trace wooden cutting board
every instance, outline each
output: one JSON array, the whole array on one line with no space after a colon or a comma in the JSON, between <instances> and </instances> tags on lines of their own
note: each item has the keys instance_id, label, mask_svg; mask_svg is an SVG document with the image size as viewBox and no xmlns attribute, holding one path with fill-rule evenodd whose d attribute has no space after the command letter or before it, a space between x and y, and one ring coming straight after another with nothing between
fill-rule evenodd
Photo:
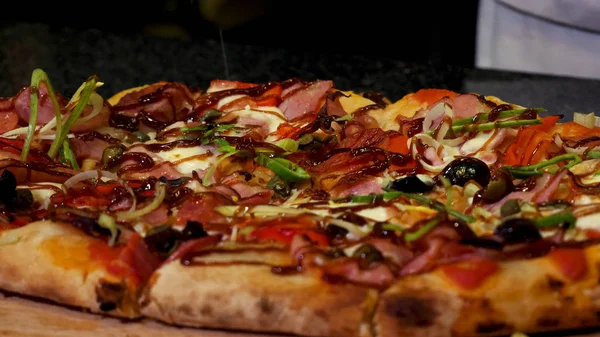
<instances>
[{"instance_id":1,"label":"wooden cutting board","mask_svg":"<svg viewBox=\"0 0 600 337\"><path fill-rule=\"evenodd\" d=\"M7 337L291 337L281 335L240 333L201 329L184 328L169 326L152 320L128 321L87 313L32 299L0 294L0 336Z\"/></svg>"},{"instance_id":2,"label":"wooden cutting board","mask_svg":"<svg viewBox=\"0 0 600 337\"><path fill-rule=\"evenodd\" d=\"M143 320L132 322L83 312L78 310L66 308L61 306L32 299L0 293L0 336L7 337L293 337L280 335L246 333L187 328L170 326L151 320ZM570 333L543 334L538 337L600 337L600 332L592 332L588 332L576 334Z\"/></svg>"}]
</instances>

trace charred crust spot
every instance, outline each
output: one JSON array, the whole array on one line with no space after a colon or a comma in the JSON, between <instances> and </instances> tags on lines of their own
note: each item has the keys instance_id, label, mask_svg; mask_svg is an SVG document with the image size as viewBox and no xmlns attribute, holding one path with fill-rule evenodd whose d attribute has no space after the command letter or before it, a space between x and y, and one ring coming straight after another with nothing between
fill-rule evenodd
<instances>
[{"instance_id":1,"label":"charred crust spot","mask_svg":"<svg viewBox=\"0 0 600 337\"><path fill-rule=\"evenodd\" d=\"M101 311L111 311L116 309L117 308L117 304L113 302L100 302L99 307Z\"/></svg>"},{"instance_id":2,"label":"charred crust spot","mask_svg":"<svg viewBox=\"0 0 600 337\"><path fill-rule=\"evenodd\" d=\"M431 326L434 322L438 315L433 302L426 299L412 296L402 295L395 295L387 300L385 304L385 312L389 315L395 317L399 320L399 324L410 326L424 327Z\"/></svg>"},{"instance_id":3,"label":"charred crust spot","mask_svg":"<svg viewBox=\"0 0 600 337\"><path fill-rule=\"evenodd\" d=\"M203 316L210 316L212 314L213 310L212 306L208 305L210 304L206 304L202 306L200 311Z\"/></svg>"},{"instance_id":4,"label":"charred crust spot","mask_svg":"<svg viewBox=\"0 0 600 337\"><path fill-rule=\"evenodd\" d=\"M598 311L596 311L595 314L597 320L600 321L600 310Z\"/></svg>"},{"instance_id":5,"label":"charred crust spot","mask_svg":"<svg viewBox=\"0 0 600 337\"><path fill-rule=\"evenodd\" d=\"M493 321L488 321L490 322L485 322L477 324L476 328L476 332L481 334L492 333L498 332L508 327L505 323Z\"/></svg>"},{"instance_id":6,"label":"charred crust spot","mask_svg":"<svg viewBox=\"0 0 600 337\"><path fill-rule=\"evenodd\" d=\"M266 298L265 297L261 297L258 303L258 305L262 313L269 314L273 312L274 308L274 304Z\"/></svg>"},{"instance_id":7,"label":"charred crust spot","mask_svg":"<svg viewBox=\"0 0 600 337\"><path fill-rule=\"evenodd\" d=\"M564 282L555 278L548 276L547 278L547 282L550 289L554 291L558 291L562 289L564 286Z\"/></svg>"},{"instance_id":8,"label":"charred crust spot","mask_svg":"<svg viewBox=\"0 0 600 337\"><path fill-rule=\"evenodd\" d=\"M538 319L537 318L536 324L541 327L555 327L560 325L560 320L556 318L547 317L543 317Z\"/></svg>"},{"instance_id":9,"label":"charred crust spot","mask_svg":"<svg viewBox=\"0 0 600 337\"><path fill-rule=\"evenodd\" d=\"M125 296L126 290L127 292L126 286L122 283L114 283L108 282L104 280L100 280L100 282L96 288L96 299L99 305L100 310L105 311L111 311L116 309L122 302Z\"/></svg>"},{"instance_id":10,"label":"charred crust spot","mask_svg":"<svg viewBox=\"0 0 600 337\"><path fill-rule=\"evenodd\" d=\"M480 305L482 309L491 309L492 307L490 302L489 299L485 298L484 298L480 301Z\"/></svg>"}]
</instances>

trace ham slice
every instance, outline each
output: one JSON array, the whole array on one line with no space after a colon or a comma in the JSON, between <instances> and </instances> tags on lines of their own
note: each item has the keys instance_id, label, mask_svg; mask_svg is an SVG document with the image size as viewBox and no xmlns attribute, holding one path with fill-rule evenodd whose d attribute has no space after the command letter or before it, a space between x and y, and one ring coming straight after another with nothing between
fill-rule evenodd
<instances>
[{"instance_id":1,"label":"ham slice","mask_svg":"<svg viewBox=\"0 0 600 337\"><path fill-rule=\"evenodd\" d=\"M220 193L214 192L203 192L194 195L186 199L180 206L176 216L176 224L182 225L189 221L196 221L203 224L206 230L211 230L211 225L218 224L228 224L228 219L215 210L216 206L233 205L233 201Z\"/></svg>"},{"instance_id":2,"label":"ham slice","mask_svg":"<svg viewBox=\"0 0 600 337\"><path fill-rule=\"evenodd\" d=\"M280 109L284 114L288 120L294 120L299 119L308 114L317 112L324 103L328 91L333 85L333 81L316 81L304 88L291 93L288 97L287 96L279 106Z\"/></svg>"},{"instance_id":3,"label":"ham slice","mask_svg":"<svg viewBox=\"0 0 600 337\"><path fill-rule=\"evenodd\" d=\"M324 277L342 277L351 282L377 287L385 287L390 285L394 280L394 276L389 267L385 264L379 263L368 269L361 269L356 259L342 258L331 262L323 266Z\"/></svg>"},{"instance_id":4,"label":"ham slice","mask_svg":"<svg viewBox=\"0 0 600 337\"><path fill-rule=\"evenodd\" d=\"M36 124L40 125L45 124L55 117L54 107L48 93L46 85L42 82L39 87L38 91L39 95L38 112ZM26 87L17 94L14 100L14 108L20 119L28 124L30 117L30 111L31 91L31 87ZM62 110L64 106L65 102L60 97L56 97Z\"/></svg>"},{"instance_id":5,"label":"ham slice","mask_svg":"<svg viewBox=\"0 0 600 337\"><path fill-rule=\"evenodd\" d=\"M484 107L478 97L472 94L462 94L457 96L456 96L451 100L451 104L453 108L454 116L456 119L472 117L480 113L484 113Z\"/></svg>"},{"instance_id":6,"label":"ham slice","mask_svg":"<svg viewBox=\"0 0 600 337\"><path fill-rule=\"evenodd\" d=\"M384 192L381 186L377 180L373 177L368 177L358 180L352 180L347 182L342 179L330 192L331 197L336 198L342 198L352 196L363 195L376 194L380 194Z\"/></svg>"}]
</instances>

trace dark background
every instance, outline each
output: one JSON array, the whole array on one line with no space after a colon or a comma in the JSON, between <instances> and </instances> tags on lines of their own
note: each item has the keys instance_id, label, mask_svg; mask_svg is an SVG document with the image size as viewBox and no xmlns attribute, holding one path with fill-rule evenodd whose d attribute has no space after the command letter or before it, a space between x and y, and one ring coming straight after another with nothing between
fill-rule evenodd
<instances>
[{"instance_id":1,"label":"dark background","mask_svg":"<svg viewBox=\"0 0 600 337\"><path fill-rule=\"evenodd\" d=\"M388 57L403 61L418 62L431 60L465 66L472 66L474 57L475 31L478 1L470 0L433 2L429 1L337 1L223 0L218 1L223 6L217 15L210 16L199 8L208 2L201 0L122 1L109 0L93 2L39 1L12 1L10 13L2 18L5 26L21 22L41 23L78 28L95 28L119 34L144 34L148 36L165 36L191 40L219 39L219 27L227 43L283 48L293 51L300 51Z\"/></svg>"},{"instance_id":2,"label":"dark background","mask_svg":"<svg viewBox=\"0 0 600 337\"><path fill-rule=\"evenodd\" d=\"M475 92L499 97L506 101L526 106L546 108L551 113L562 113L568 118L574 111L593 112L600 106L600 81L492 70L475 69L474 64L478 1L338 1L222 0L219 11L207 11L205 6L216 0L193 0L61 2L33 1L12 1L10 10L6 9L0 22L0 96L12 96L29 83L32 70L39 67L46 71L59 92L70 96L88 76L98 75L105 84L99 91L107 97L121 90L157 81L177 81L205 89L212 79L222 78L259 83L296 77L307 79L330 79L342 90L377 91L396 101L406 94L426 87L445 88L460 92ZM226 69L219 37L219 27L224 38L227 57Z\"/></svg>"}]
</instances>

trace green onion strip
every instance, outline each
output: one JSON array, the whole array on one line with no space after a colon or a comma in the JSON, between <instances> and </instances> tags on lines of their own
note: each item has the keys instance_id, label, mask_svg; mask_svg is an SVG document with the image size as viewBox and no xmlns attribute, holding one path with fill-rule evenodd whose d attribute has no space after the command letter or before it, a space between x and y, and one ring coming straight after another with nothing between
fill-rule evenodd
<instances>
[{"instance_id":1,"label":"green onion strip","mask_svg":"<svg viewBox=\"0 0 600 337\"><path fill-rule=\"evenodd\" d=\"M28 155L35 131L38 117L39 101L39 88L40 82L44 82L46 84L46 88L54 109L57 123L57 134L60 130L61 112L61 108L56 97L53 87L47 74L43 70L38 68L33 71L31 79L30 110L30 115L28 129L23 149L21 155L20 160L25 161Z\"/></svg>"},{"instance_id":2,"label":"green onion strip","mask_svg":"<svg viewBox=\"0 0 600 337\"><path fill-rule=\"evenodd\" d=\"M48 157L54 158L57 154L60 148L63 144L66 138L68 133L79 117L87 105L91 95L95 89L97 80L94 76L86 81L81 97L76 106L67 120L64 125L61 131L57 133L48 153ZM59 124L58 119L57 120L57 129Z\"/></svg>"}]
</instances>

